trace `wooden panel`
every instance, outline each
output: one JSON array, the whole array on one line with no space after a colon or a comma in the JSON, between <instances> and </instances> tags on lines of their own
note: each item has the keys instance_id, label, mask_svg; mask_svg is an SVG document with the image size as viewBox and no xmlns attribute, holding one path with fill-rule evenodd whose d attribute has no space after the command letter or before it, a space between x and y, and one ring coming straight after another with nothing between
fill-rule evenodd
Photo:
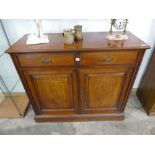
<instances>
[{"instance_id":1,"label":"wooden panel","mask_svg":"<svg viewBox=\"0 0 155 155\"><path fill-rule=\"evenodd\" d=\"M35 101L35 102L40 109L41 114L74 114L78 111L77 102L78 104L77 93L77 84L76 75L75 71L71 70L56 70L32 71L33 70L25 72L25 74L29 87L29 89Z\"/></svg>"},{"instance_id":2,"label":"wooden panel","mask_svg":"<svg viewBox=\"0 0 155 155\"><path fill-rule=\"evenodd\" d=\"M123 102L122 102L127 90L127 86L128 86L131 73L131 70L128 68L106 68L106 67L103 69L82 69L80 70L80 74L81 102L81 109L82 113L103 113L114 112L118 112Z\"/></svg>"},{"instance_id":3,"label":"wooden panel","mask_svg":"<svg viewBox=\"0 0 155 155\"><path fill-rule=\"evenodd\" d=\"M46 54L48 53L38 54L35 53L31 54L20 54L17 56L20 64L23 67L32 67L49 66L73 66L75 63L75 58L74 54L70 53L71 54Z\"/></svg>"},{"instance_id":4,"label":"wooden panel","mask_svg":"<svg viewBox=\"0 0 155 155\"><path fill-rule=\"evenodd\" d=\"M132 52L130 51L126 51L126 53L122 52L110 52L112 51L107 52L103 51L104 52L96 53L95 52L90 54L91 53L81 53L80 57L81 59L80 64L83 65L97 65L114 64L132 64L136 63L137 58L138 54L138 50L136 53L136 51ZM125 57L124 55L125 53Z\"/></svg>"},{"instance_id":5,"label":"wooden panel","mask_svg":"<svg viewBox=\"0 0 155 155\"><path fill-rule=\"evenodd\" d=\"M154 70L155 66L155 49L151 57L150 61L144 74L142 78L141 82L137 91L137 95L144 107L148 114L150 114L151 111L155 111L155 68Z\"/></svg>"}]
</instances>

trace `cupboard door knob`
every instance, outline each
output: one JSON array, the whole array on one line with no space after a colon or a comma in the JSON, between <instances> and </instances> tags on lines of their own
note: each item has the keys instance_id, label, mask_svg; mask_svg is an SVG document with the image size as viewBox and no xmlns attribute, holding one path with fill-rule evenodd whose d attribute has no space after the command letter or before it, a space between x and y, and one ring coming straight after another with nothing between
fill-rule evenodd
<instances>
[{"instance_id":1,"label":"cupboard door knob","mask_svg":"<svg viewBox=\"0 0 155 155\"><path fill-rule=\"evenodd\" d=\"M44 64L51 64L52 62L52 60L48 59L46 59L41 62Z\"/></svg>"},{"instance_id":2,"label":"cupboard door knob","mask_svg":"<svg viewBox=\"0 0 155 155\"><path fill-rule=\"evenodd\" d=\"M80 60L81 59L77 57L75 60L77 61L75 62L79 62Z\"/></svg>"},{"instance_id":3,"label":"cupboard door knob","mask_svg":"<svg viewBox=\"0 0 155 155\"><path fill-rule=\"evenodd\" d=\"M104 58L103 61L106 62L112 62L113 59L110 57L106 57L108 58Z\"/></svg>"}]
</instances>

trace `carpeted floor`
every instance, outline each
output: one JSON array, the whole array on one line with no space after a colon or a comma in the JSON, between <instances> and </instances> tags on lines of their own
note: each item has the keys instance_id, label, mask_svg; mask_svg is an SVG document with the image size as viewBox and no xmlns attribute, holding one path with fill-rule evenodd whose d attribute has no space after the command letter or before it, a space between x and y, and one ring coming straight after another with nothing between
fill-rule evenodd
<instances>
[{"instance_id":1,"label":"carpeted floor","mask_svg":"<svg viewBox=\"0 0 155 155\"><path fill-rule=\"evenodd\" d=\"M27 114L25 118L21 119L0 119L0 135L26 135L24 134L33 135L45 135L49 134L56 135L88 135L101 135L105 134L116 135L137 134L141 135L142 134L155 134L155 117L148 117L145 112L136 96L135 95L131 95L129 99L125 113L126 117L124 121L120 121L114 122L110 121L90 122L74 122L68 123L70 122L64 123L35 123L34 118L33 120L34 114L34 113L31 107L29 109Z\"/></svg>"}]
</instances>

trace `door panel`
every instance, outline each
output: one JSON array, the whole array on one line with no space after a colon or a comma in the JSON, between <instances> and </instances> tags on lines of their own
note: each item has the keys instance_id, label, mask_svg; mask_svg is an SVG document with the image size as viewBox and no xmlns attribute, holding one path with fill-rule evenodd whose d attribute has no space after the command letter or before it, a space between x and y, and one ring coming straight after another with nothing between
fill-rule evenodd
<instances>
[{"instance_id":1,"label":"door panel","mask_svg":"<svg viewBox=\"0 0 155 155\"><path fill-rule=\"evenodd\" d=\"M30 88L31 94L32 94L34 99L42 114L73 114L77 113L78 109L78 101L77 95L78 97L77 90L77 83L76 72L73 70L44 70L38 71L32 70L30 71L26 71L25 73L28 84Z\"/></svg>"},{"instance_id":2,"label":"door panel","mask_svg":"<svg viewBox=\"0 0 155 155\"><path fill-rule=\"evenodd\" d=\"M132 70L128 68L114 68L116 67L110 68L106 67L103 69L80 69L80 77L81 101L80 106L81 104L81 113L104 113L115 112L119 112L121 105L122 105L124 96L125 96L130 79L130 75Z\"/></svg>"}]
</instances>

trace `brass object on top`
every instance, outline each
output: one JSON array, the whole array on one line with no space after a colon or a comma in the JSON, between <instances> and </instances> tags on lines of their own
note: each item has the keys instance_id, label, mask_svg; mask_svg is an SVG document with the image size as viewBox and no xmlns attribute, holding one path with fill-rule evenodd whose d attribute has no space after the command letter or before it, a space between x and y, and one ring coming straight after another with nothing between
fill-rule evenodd
<instances>
[{"instance_id":1,"label":"brass object on top","mask_svg":"<svg viewBox=\"0 0 155 155\"><path fill-rule=\"evenodd\" d=\"M75 25L74 27L75 35L75 39L78 40L82 40L83 39L82 30L82 25Z\"/></svg>"},{"instance_id":2,"label":"brass object on top","mask_svg":"<svg viewBox=\"0 0 155 155\"><path fill-rule=\"evenodd\" d=\"M64 37L64 43L67 44L73 44L74 42L74 30L72 29L64 29L63 33Z\"/></svg>"},{"instance_id":3,"label":"brass object on top","mask_svg":"<svg viewBox=\"0 0 155 155\"><path fill-rule=\"evenodd\" d=\"M128 19L111 19L111 23L109 32L111 35L113 31L112 30L113 27L117 29L117 30L121 30L124 29L123 32L125 35L128 22Z\"/></svg>"},{"instance_id":4,"label":"brass object on top","mask_svg":"<svg viewBox=\"0 0 155 155\"><path fill-rule=\"evenodd\" d=\"M106 37L106 39L110 40L119 41L127 40L128 38L127 34L126 36L126 32L128 21L128 19L111 19L111 23L109 33ZM118 32L114 33L113 32L113 27L118 30ZM121 30L122 30L124 31L119 31Z\"/></svg>"},{"instance_id":5,"label":"brass object on top","mask_svg":"<svg viewBox=\"0 0 155 155\"><path fill-rule=\"evenodd\" d=\"M82 25L76 25L75 24L74 29L64 29L63 33L64 39L64 43L67 44L73 44L74 42L74 40L79 40L79 41L83 39L82 30Z\"/></svg>"}]
</instances>

